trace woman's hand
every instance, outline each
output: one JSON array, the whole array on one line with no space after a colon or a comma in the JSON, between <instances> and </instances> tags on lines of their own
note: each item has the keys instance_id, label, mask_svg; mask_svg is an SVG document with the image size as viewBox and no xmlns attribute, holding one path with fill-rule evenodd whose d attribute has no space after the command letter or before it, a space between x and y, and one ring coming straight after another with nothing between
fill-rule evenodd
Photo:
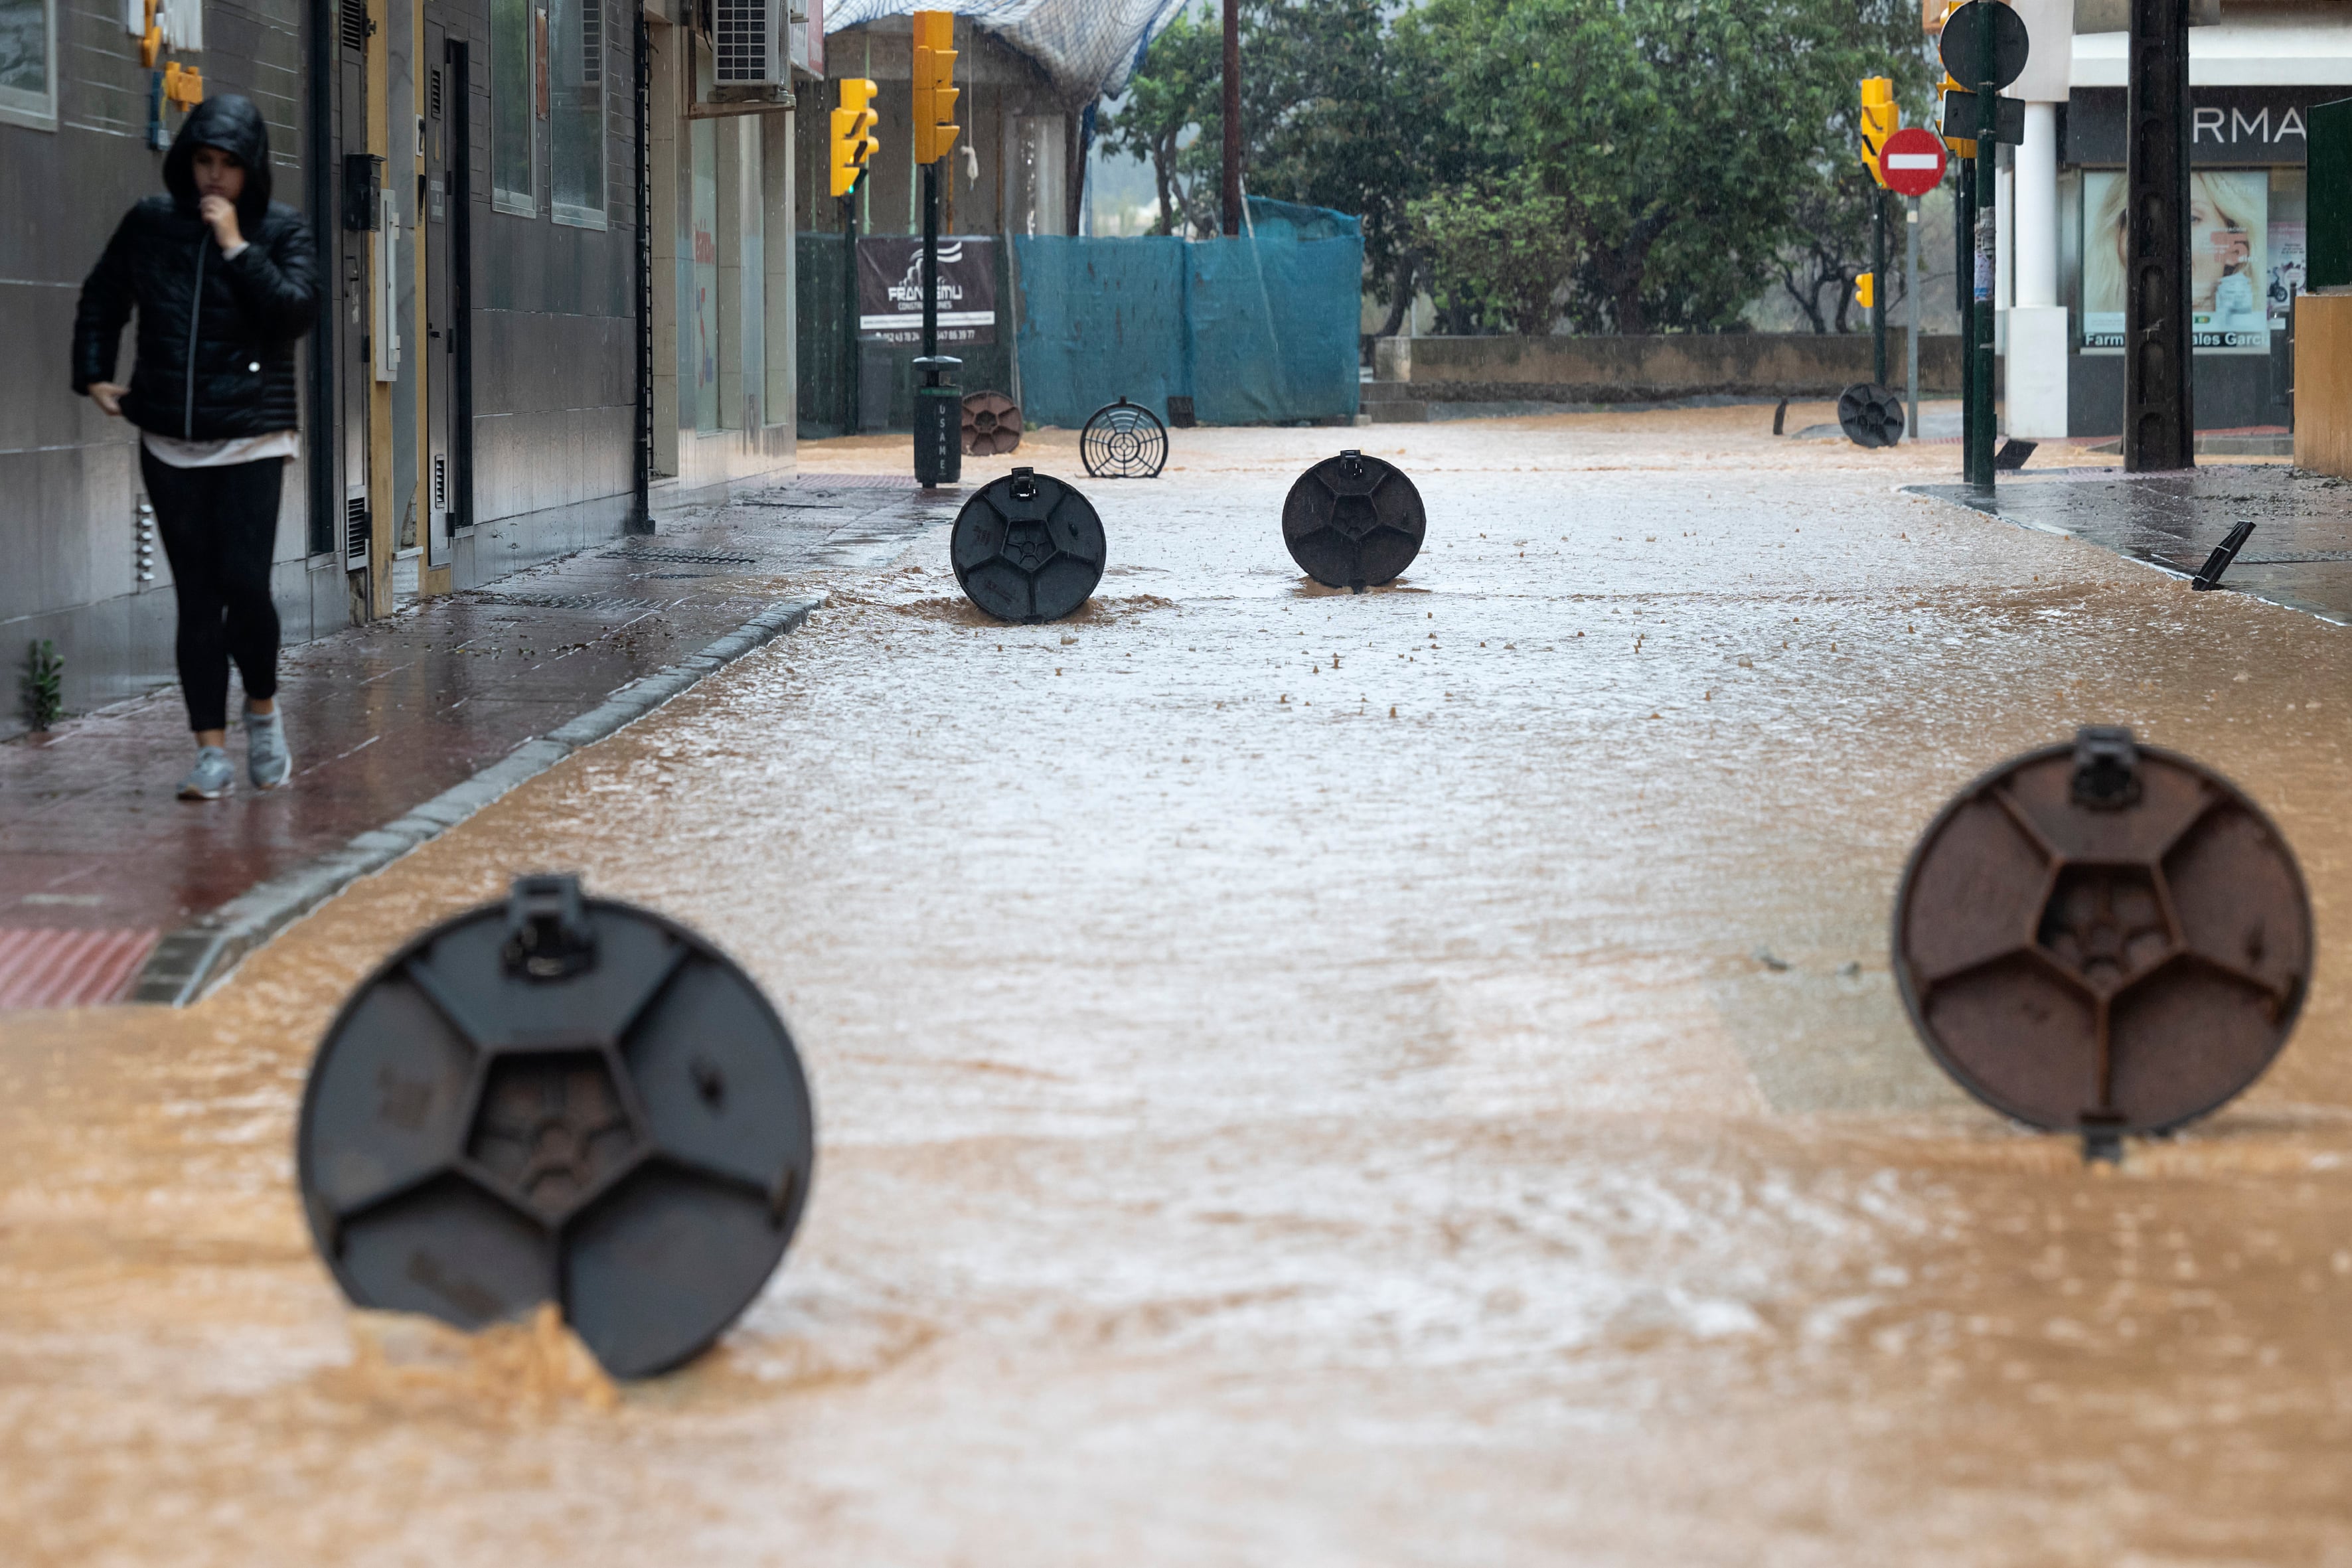
<instances>
[{"instance_id":1,"label":"woman's hand","mask_svg":"<svg viewBox=\"0 0 2352 1568\"><path fill-rule=\"evenodd\" d=\"M201 218L211 227L217 243L224 251L232 249L243 243L235 204L221 195L206 195L201 199L199 210Z\"/></svg>"},{"instance_id":2,"label":"woman's hand","mask_svg":"<svg viewBox=\"0 0 2352 1568\"><path fill-rule=\"evenodd\" d=\"M107 382L92 382L88 387L88 395L108 416L121 417L121 399L130 388L122 384Z\"/></svg>"}]
</instances>

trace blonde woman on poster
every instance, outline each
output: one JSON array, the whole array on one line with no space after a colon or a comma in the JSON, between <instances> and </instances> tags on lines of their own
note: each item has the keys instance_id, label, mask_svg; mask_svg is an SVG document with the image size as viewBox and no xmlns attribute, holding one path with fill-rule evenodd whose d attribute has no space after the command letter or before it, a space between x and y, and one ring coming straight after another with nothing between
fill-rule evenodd
<instances>
[{"instance_id":1,"label":"blonde woman on poster","mask_svg":"<svg viewBox=\"0 0 2352 1568\"><path fill-rule=\"evenodd\" d=\"M2260 279L2266 279L2265 237L2269 178L2263 171L2208 171L2191 174L2189 228L2191 340L2197 349L2268 352L2268 315ZM2084 176L2084 339L2086 349L2122 347L2126 293L2126 178L2121 172L2098 171Z\"/></svg>"}]
</instances>

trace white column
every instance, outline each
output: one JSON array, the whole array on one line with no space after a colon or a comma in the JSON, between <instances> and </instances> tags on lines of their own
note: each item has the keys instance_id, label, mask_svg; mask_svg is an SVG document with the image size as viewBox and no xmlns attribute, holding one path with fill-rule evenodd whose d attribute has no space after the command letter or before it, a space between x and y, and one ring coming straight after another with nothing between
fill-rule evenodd
<instances>
[{"instance_id":1,"label":"white column","mask_svg":"<svg viewBox=\"0 0 2352 1568\"><path fill-rule=\"evenodd\" d=\"M2058 205L2055 103L2031 103L2025 108L2023 142L2017 152L2015 168L2015 305L2029 307L2057 305Z\"/></svg>"},{"instance_id":2,"label":"white column","mask_svg":"<svg viewBox=\"0 0 2352 1568\"><path fill-rule=\"evenodd\" d=\"M1996 309L2004 312L2016 302L2015 239L2017 176L2015 167L1999 168L1996 177L1996 274L1995 295Z\"/></svg>"},{"instance_id":3,"label":"white column","mask_svg":"<svg viewBox=\"0 0 2352 1568\"><path fill-rule=\"evenodd\" d=\"M2056 104L2029 101L2024 110L2023 140L2015 157L2013 215L2015 303L2008 313L2005 426L2006 433L2037 440L2063 437L2067 422L2068 326L2066 310L2057 303L2057 182Z\"/></svg>"}]
</instances>

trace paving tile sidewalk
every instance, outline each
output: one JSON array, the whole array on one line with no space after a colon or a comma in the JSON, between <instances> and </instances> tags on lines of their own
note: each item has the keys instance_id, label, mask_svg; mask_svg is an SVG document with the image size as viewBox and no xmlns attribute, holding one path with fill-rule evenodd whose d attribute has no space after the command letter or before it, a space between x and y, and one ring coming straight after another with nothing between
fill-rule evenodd
<instances>
[{"instance_id":1,"label":"paving tile sidewalk","mask_svg":"<svg viewBox=\"0 0 2352 1568\"><path fill-rule=\"evenodd\" d=\"M2255 530L2223 579L2224 588L2309 613L2336 625L2352 625L2352 483L2275 464L2218 464L2184 472L2129 475L2113 468L2043 470L2002 477L1990 499L1958 484L1906 486L1907 492L1943 500L2038 530L2073 535L2178 574L2193 575L2237 521L2252 521Z\"/></svg>"},{"instance_id":2,"label":"paving tile sidewalk","mask_svg":"<svg viewBox=\"0 0 2352 1568\"><path fill-rule=\"evenodd\" d=\"M598 547L478 590L430 600L386 620L292 648L282 658L280 696L298 763L292 786L265 795L245 788L221 803L182 803L173 790L194 754L176 685L66 723L48 737L0 743L0 1006L72 1005L125 995L160 939L378 830L607 703L615 692L695 657L793 595L797 578L885 564L925 528L952 517L956 495L926 496L903 479L817 475L661 521L656 534Z\"/></svg>"}]
</instances>

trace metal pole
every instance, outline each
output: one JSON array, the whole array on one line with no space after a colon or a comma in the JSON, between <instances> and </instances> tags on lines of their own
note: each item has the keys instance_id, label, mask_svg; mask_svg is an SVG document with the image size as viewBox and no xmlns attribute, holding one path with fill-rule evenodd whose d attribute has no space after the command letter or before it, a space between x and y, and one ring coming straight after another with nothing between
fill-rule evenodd
<instances>
[{"instance_id":1,"label":"metal pole","mask_svg":"<svg viewBox=\"0 0 2352 1568\"><path fill-rule=\"evenodd\" d=\"M922 353L927 359L937 356L937 262L940 208L936 162L923 165L922 197L923 241L922 262Z\"/></svg>"},{"instance_id":2,"label":"metal pole","mask_svg":"<svg viewBox=\"0 0 2352 1568\"><path fill-rule=\"evenodd\" d=\"M1962 450L1965 479L1973 481L1974 426L1976 421L1974 336L1973 240L1975 216L1973 160L1958 160L1954 192L1955 289L1958 311L1962 411Z\"/></svg>"},{"instance_id":3,"label":"metal pole","mask_svg":"<svg viewBox=\"0 0 2352 1568\"><path fill-rule=\"evenodd\" d=\"M2124 466L2127 473L2187 468L2194 463L2189 241L2189 142L2188 0L2131 0L2128 32L2126 369Z\"/></svg>"},{"instance_id":4,"label":"metal pole","mask_svg":"<svg viewBox=\"0 0 2352 1568\"><path fill-rule=\"evenodd\" d=\"M858 433L860 422L861 371L859 350L860 316L856 283L856 262L858 201L865 176L862 171L851 192L843 200L844 259L842 268L844 367L843 377L842 433L845 436Z\"/></svg>"},{"instance_id":5,"label":"metal pole","mask_svg":"<svg viewBox=\"0 0 2352 1568\"><path fill-rule=\"evenodd\" d=\"M1874 363L1873 384L1880 386L1886 385L1886 332L1885 313L1888 290L1885 210L1885 193L1874 185L1871 194L1874 208L1874 290L1872 314L1874 339Z\"/></svg>"},{"instance_id":6,"label":"metal pole","mask_svg":"<svg viewBox=\"0 0 2352 1568\"><path fill-rule=\"evenodd\" d=\"M1242 154L1238 0L1223 0L1223 15L1222 120L1223 142L1221 199L1223 234L1227 237L1237 237L1241 231L1241 158Z\"/></svg>"},{"instance_id":7,"label":"metal pole","mask_svg":"<svg viewBox=\"0 0 2352 1568\"><path fill-rule=\"evenodd\" d=\"M637 378L635 455L632 506L625 531L650 534L656 530L650 508L650 490L654 462L651 280L652 273L650 190L650 25L640 7L635 40L634 106L636 244L634 247Z\"/></svg>"},{"instance_id":8,"label":"metal pole","mask_svg":"<svg viewBox=\"0 0 2352 1568\"><path fill-rule=\"evenodd\" d=\"M1906 368L1907 414L1906 433L1913 440L1919 437L1919 315L1921 296L1918 279L1919 197L1907 199L1905 282L1906 288L1907 328Z\"/></svg>"},{"instance_id":9,"label":"metal pole","mask_svg":"<svg viewBox=\"0 0 2352 1568\"><path fill-rule=\"evenodd\" d=\"M1994 7L1984 4L1978 9L1979 79L1975 85L1979 121L1974 166L1975 186L1972 338L1974 420L1969 443L1969 479L1978 488L1989 489L1994 485L1993 446L1996 433L1993 283L1995 271L1998 97L2000 84L1994 79Z\"/></svg>"}]
</instances>

